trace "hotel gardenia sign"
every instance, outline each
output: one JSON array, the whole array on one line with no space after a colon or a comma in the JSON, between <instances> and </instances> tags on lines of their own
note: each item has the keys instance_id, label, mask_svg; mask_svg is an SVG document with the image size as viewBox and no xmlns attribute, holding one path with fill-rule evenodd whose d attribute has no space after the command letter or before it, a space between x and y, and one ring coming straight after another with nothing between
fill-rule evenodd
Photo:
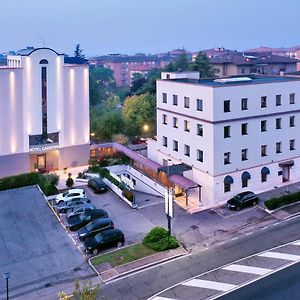
<instances>
[{"instance_id":1,"label":"hotel gardenia sign","mask_svg":"<svg viewBox=\"0 0 300 300\"><path fill-rule=\"evenodd\" d=\"M30 147L29 150L30 153L37 153L49 151L54 150L59 148L59 145L57 144L53 145L53 144L49 145L35 145L34 147Z\"/></svg>"}]
</instances>

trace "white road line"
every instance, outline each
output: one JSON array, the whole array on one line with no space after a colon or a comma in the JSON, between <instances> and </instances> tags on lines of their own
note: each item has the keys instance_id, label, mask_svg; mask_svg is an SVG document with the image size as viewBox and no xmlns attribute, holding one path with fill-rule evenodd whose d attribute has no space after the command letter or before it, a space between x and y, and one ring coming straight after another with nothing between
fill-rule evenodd
<instances>
[{"instance_id":1,"label":"white road line","mask_svg":"<svg viewBox=\"0 0 300 300\"><path fill-rule=\"evenodd\" d=\"M248 236L252 234L254 233L252 232L250 232L244 235Z\"/></svg>"},{"instance_id":2,"label":"white road line","mask_svg":"<svg viewBox=\"0 0 300 300\"><path fill-rule=\"evenodd\" d=\"M175 300L177 299L171 298L169 298L157 296L158 297L153 298L153 300Z\"/></svg>"},{"instance_id":3,"label":"white road line","mask_svg":"<svg viewBox=\"0 0 300 300\"><path fill-rule=\"evenodd\" d=\"M300 241L296 241L298 242L293 242L292 245L295 245L300 246Z\"/></svg>"},{"instance_id":4,"label":"white road line","mask_svg":"<svg viewBox=\"0 0 300 300\"><path fill-rule=\"evenodd\" d=\"M260 254L257 256L263 257L267 257L271 258L287 260L292 261L296 261L300 260L300 256L298 255L287 254L276 252L267 252Z\"/></svg>"},{"instance_id":5,"label":"white road line","mask_svg":"<svg viewBox=\"0 0 300 300\"><path fill-rule=\"evenodd\" d=\"M204 280L198 279L193 279L191 280L186 282L181 285L188 286L203 288L210 289L221 291L228 291L236 287L236 285L224 283L213 281Z\"/></svg>"},{"instance_id":6,"label":"white road line","mask_svg":"<svg viewBox=\"0 0 300 300\"><path fill-rule=\"evenodd\" d=\"M234 271L245 273L247 273L259 275L264 275L272 271L272 269L263 268L259 267L253 267L241 265L236 264L232 264L232 265L227 266L221 269L225 270Z\"/></svg>"}]
</instances>

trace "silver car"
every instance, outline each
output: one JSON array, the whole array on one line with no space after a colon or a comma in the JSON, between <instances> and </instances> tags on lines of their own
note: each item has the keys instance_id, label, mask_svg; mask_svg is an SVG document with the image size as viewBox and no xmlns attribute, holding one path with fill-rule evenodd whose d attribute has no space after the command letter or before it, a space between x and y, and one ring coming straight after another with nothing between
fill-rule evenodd
<instances>
[{"instance_id":1,"label":"silver car","mask_svg":"<svg viewBox=\"0 0 300 300\"><path fill-rule=\"evenodd\" d=\"M91 203L85 203L87 204L82 204L75 206L71 209L68 210L67 215L67 219L72 218L74 216L80 215L81 214L87 211L93 210L97 208Z\"/></svg>"}]
</instances>

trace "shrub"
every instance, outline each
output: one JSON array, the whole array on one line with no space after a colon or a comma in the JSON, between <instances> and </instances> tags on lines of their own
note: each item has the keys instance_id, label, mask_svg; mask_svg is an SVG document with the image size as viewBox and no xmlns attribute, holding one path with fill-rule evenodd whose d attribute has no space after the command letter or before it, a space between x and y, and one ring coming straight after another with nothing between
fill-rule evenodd
<instances>
[{"instance_id":1,"label":"shrub","mask_svg":"<svg viewBox=\"0 0 300 300\"><path fill-rule=\"evenodd\" d=\"M81 172L79 172L77 178L83 178L83 173Z\"/></svg>"},{"instance_id":2,"label":"shrub","mask_svg":"<svg viewBox=\"0 0 300 300\"><path fill-rule=\"evenodd\" d=\"M71 177L68 177L67 181L66 179L66 185L69 189L70 188L74 185L74 181Z\"/></svg>"},{"instance_id":3,"label":"shrub","mask_svg":"<svg viewBox=\"0 0 300 300\"><path fill-rule=\"evenodd\" d=\"M104 168L102 168L99 170L99 174L101 178L107 178L105 177L109 176L110 173L108 169Z\"/></svg>"},{"instance_id":4,"label":"shrub","mask_svg":"<svg viewBox=\"0 0 300 300\"><path fill-rule=\"evenodd\" d=\"M109 174L106 178L111 182L118 187L119 185L119 181L110 175Z\"/></svg>"},{"instance_id":5,"label":"shrub","mask_svg":"<svg viewBox=\"0 0 300 300\"><path fill-rule=\"evenodd\" d=\"M165 251L165 250L177 248L179 246L178 242L175 237L169 235L167 230L161 227L155 227L145 236L143 240L143 244L152 249L156 251Z\"/></svg>"},{"instance_id":6,"label":"shrub","mask_svg":"<svg viewBox=\"0 0 300 300\"><path fill-rule=\"evenodd\" d=\"M112 136L112 140L115 142L116 142L120 144L127 144L128 142L128 137L123 134L116 134Z\"/></svg>"},{"instance_id":7,"label":"shrub","mask_svg":"<svg viewBox=\"0 0 300 300\"><path fill-rule=\"evenodd\" d=\"M55 186L57 185L59 180L59 176L55 174L45 174L44 177L46 180L47 181L51 183L51 185Z\"/></svg>"},{"instance_id":8,"label":"shrub","mask_svg":"<svg viewBox=\"0 0 300 300\"><path fill-rule=\"evenodd\" d=\"M134 198L134 196L133 192L125 188L123 192L123 195L131 202L133 202Z\"/></svg>"},{"instance_id":9,"label":"shrub","mask_svg":"<svg viewBox=\"0 0 300 300\"><path fill-rule=\"evenodd\" d=\"M296 202L300 200L300 192L295 192L297 193L288 194L281 197L275 198L270 199L265 201L265 205L268 209L273 210L282 206L290 204Z\"/></svg>"}]
</instances>

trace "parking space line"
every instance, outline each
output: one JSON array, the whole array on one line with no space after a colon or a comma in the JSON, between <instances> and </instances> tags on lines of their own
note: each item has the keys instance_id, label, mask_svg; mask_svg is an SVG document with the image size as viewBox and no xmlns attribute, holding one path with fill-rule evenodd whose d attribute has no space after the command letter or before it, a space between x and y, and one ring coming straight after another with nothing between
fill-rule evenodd
<instances>
[{"instance_id":1,"label":"parking space line","mask_svg":"<svg viewBox=\"0 0 300 300\"><path fill-rule=\"evenodd\" d=\"M232 265L227 266L221 269L224 269L222 270L234 271L238 272L254 274L259 275L264 275L272 271L272 269L263 268L259 267L255 267L240 265L236 264L232 264Z\"/></svg>"},{"instance_id":2,"label":"parking space line","mask_svg":"<svg viewBox=\"0 0 300 300\"><path fill-rule=\"evenodd\" d=\"M300 246L300 241L296 241L298 242L293 242L292 245L295 245Z\"/></svg>"},{"instance_id":3,"label":"parking space line","mask_svg":"<svg viewBox=\"0 0 300 300\"><path fill-rule=\"evenodd\" d=\"M223 291L223 292L228 291L236 287L236 285L218 282L216 281L212 281L197 279L193 279L189 281L182 284L182 285L187 286L197 287L202 288L210 289L214 290Z\"/></svg>"},{"instance_id":4,"label":"parking space line","mask_svg":"<svg viewBox=\"0 0 300 300\"><path fill-rule=\"evenodd\" d=\"M287 260L292 261L296 261L300 260L300 256L298 255L287 254L283 253L275 252L266 252L258 255L258 256L271 258Z\"/></svg>"},{"instance_id":5,"label":"parking space line","mask_svg":"<svg viewBox=\"0 0 300 300\"><path fill-rule=\"evenodd\" d=\"M158 297L153 298L153 300L177 300L174 298L169 298L157 296Z\"/></svg>"}]
</instances>

